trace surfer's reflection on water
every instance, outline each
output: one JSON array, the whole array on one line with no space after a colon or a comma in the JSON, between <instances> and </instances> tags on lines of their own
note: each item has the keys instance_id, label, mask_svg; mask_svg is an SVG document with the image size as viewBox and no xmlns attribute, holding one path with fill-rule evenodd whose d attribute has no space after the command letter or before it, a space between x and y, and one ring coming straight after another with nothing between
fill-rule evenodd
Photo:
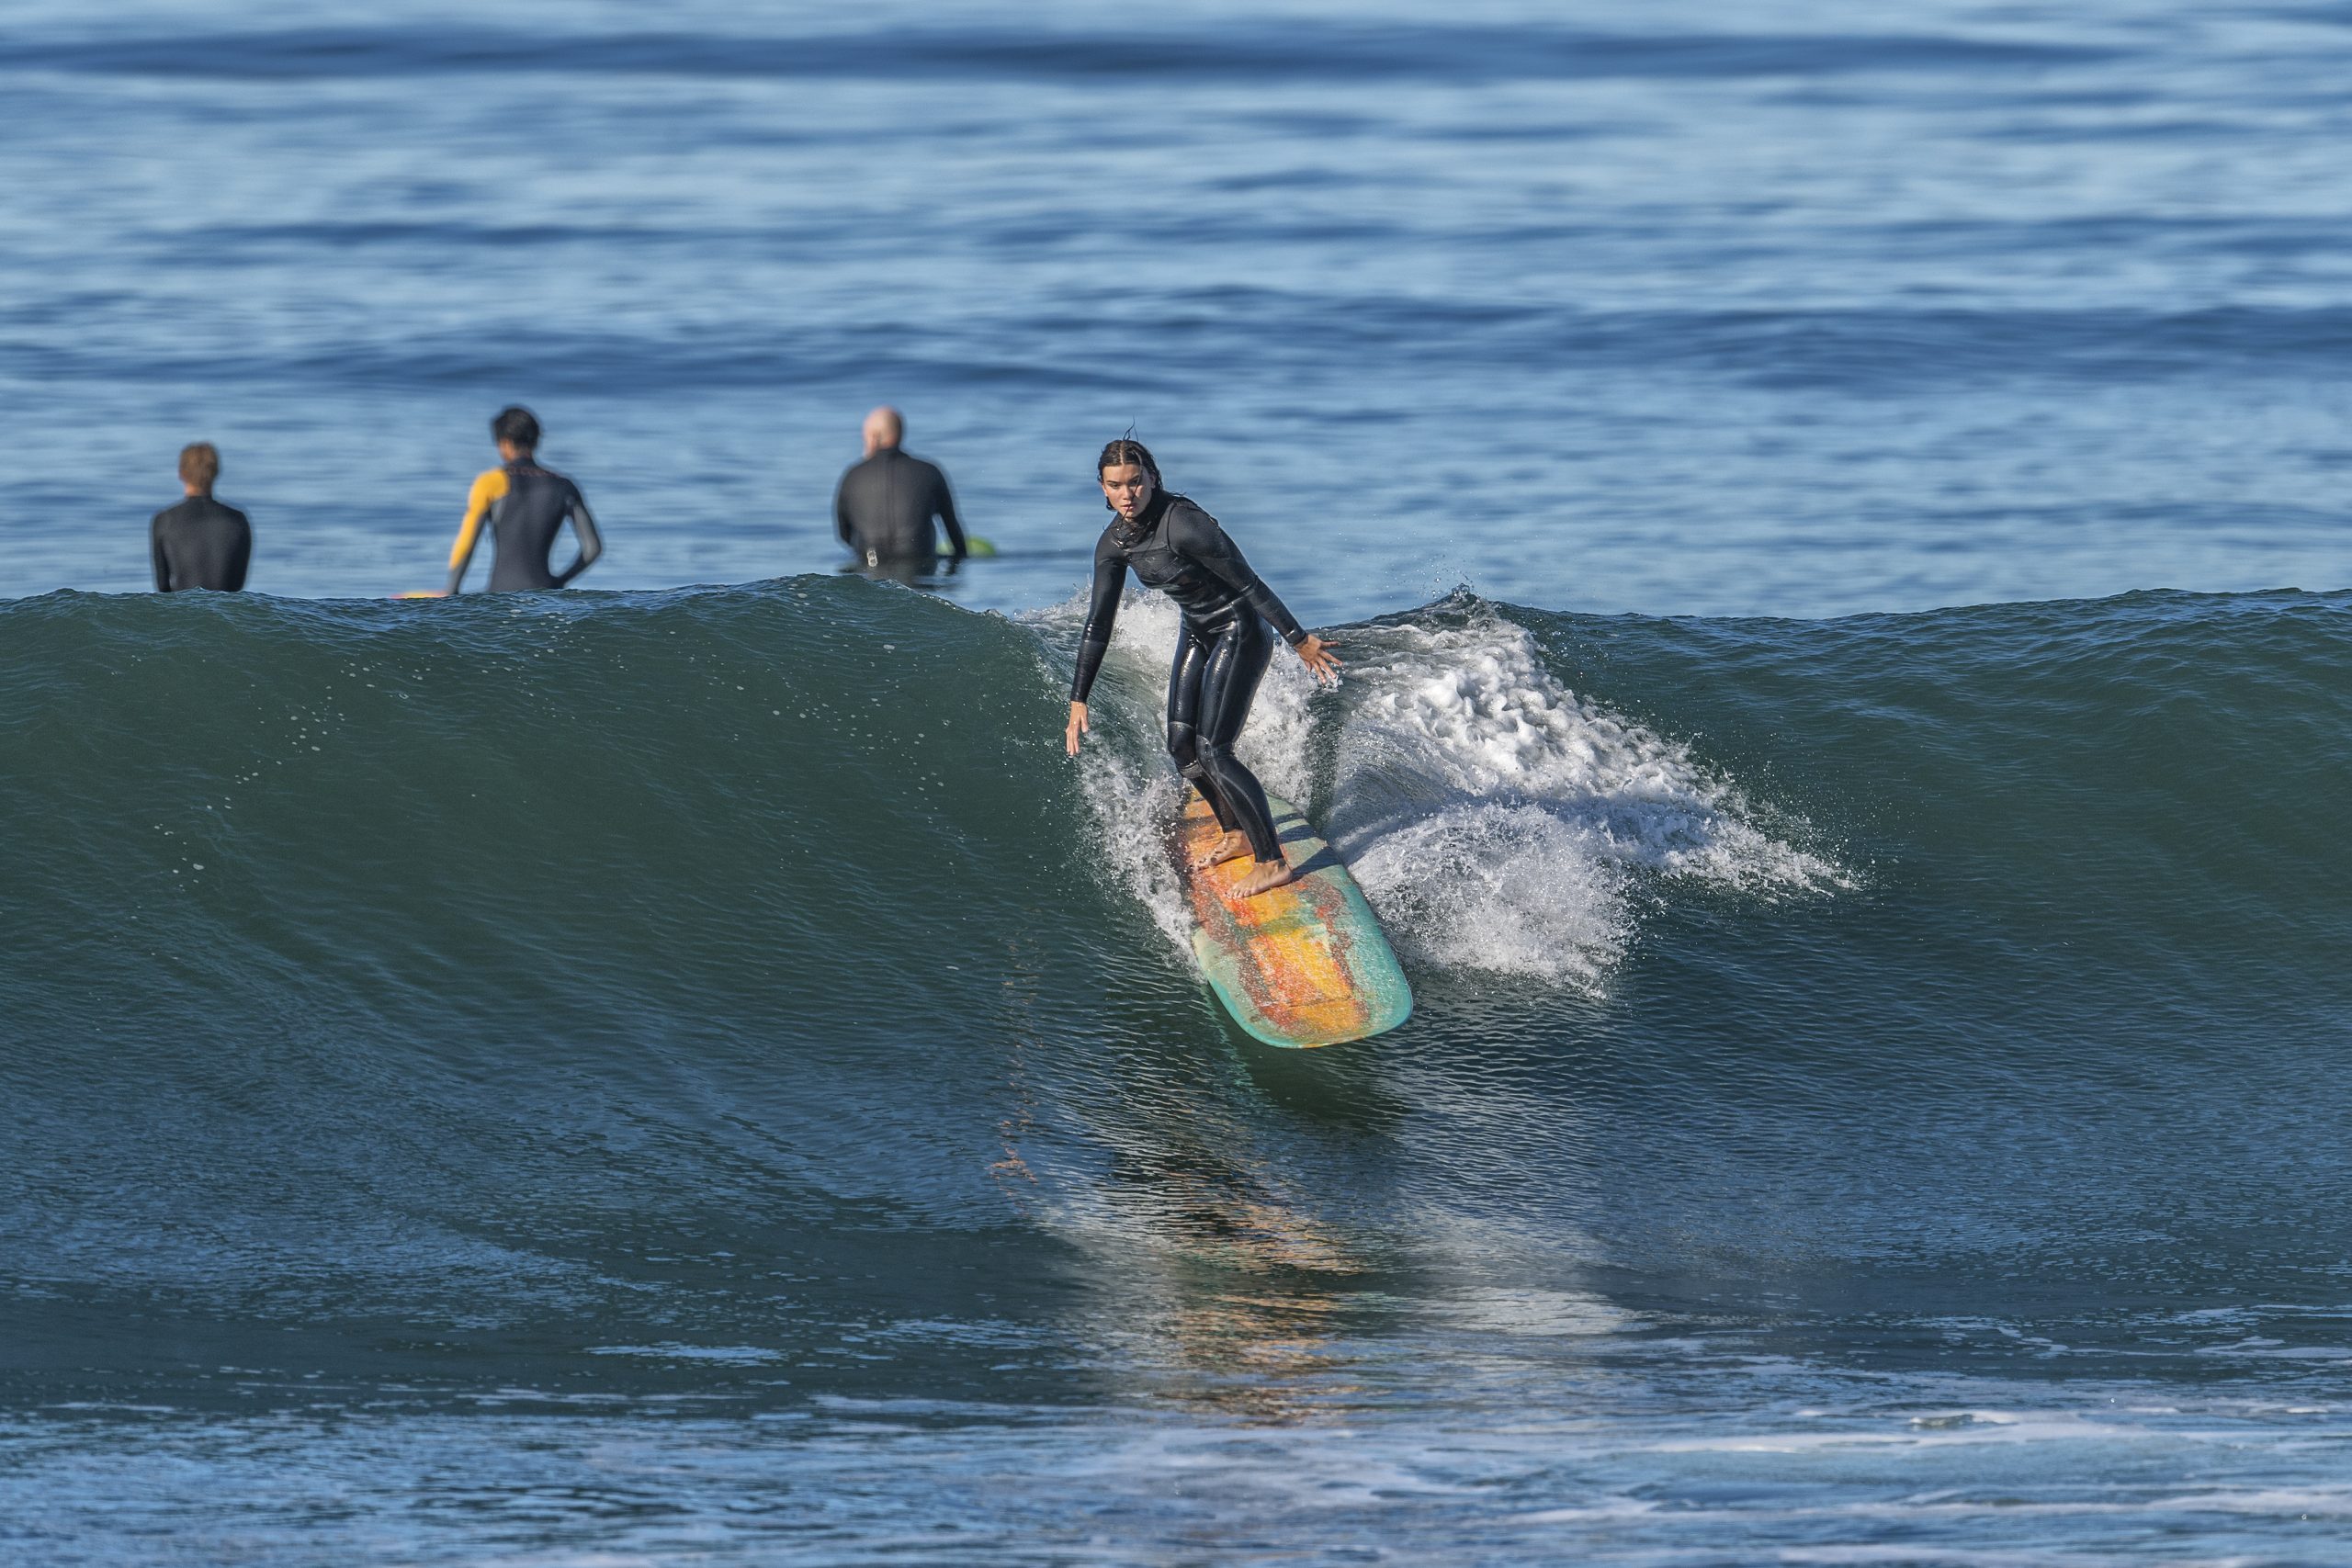
<instances>
[{"instance_id":1,"label":"surfer's reflection on water","mask_svg":"<svg viewBox=\"0 0 2352 1568\"><path fill-rule=\"evenodd\" d=\"M1298 1211L1233 1167L1205 1167L1173 1152L1156 1167L1123 1160L1114 1195L1120 1210L1141 1224L1147 1258L1122 1260L1118 1331L1134 1360L1157 1373L1147 1383L1156 1395L1185 1405L1273 1425L1299 1423L1351 1404L1366 1393L1339 1335L1374 1265L1342 1233Z\"/></svg>"},{"instance_id":2,"label":"surfer's reflection on water","mask_svg":"<svg viewBox=\"0 0 2352 1568\"><path fill-rule=\"evenodd\" d=\"M1273 1102L1236 1056L1182 1048L1133 1050L1097 1081L1110 1091L1076 1109L1112 1152L1111 1165L1091 1194L1108 1210L1106 1225L1088 1228L1087 1249L1103 1261L1102 1335L1129 1367L1144 1367L1152 1394L1197 1409L1274 1425L1312 1421L1366 1396L1347 1343L1364 1330L1382 1266L1378 1244L1312 1212L1313 1197L1293 1191L1269 1140L1384 1140L1397 1110L1360 1073L1352 1091L1326 1098L1319 1126L1303 1125ZM1290 1072L1271 1075L1289 1088Z\"/></svg>"},{"instance_id":3,"label":"surfer's reflection on water","mask_svg":"<svg viewBox=\"0 0 2352 1568\"><path fill-rule=\"evenodd\" d=\"M1045 1097L1020 1102L1022 1143L1040 1125L1081 1129L1086 1145L1109 1156L1073 1190L1047 1173L1038 1211L1068 1224L1095 1301L1081 1311L1079 1337L1109 1352L1124 1398L1137 1393L1203 1414L1279 1427L1328 1424L1388 1406L1413 1379L1396 1357L1440 1334L1468 1356L1580 1360L1630 1325L1633 1311L1594 1285L1600 1249L1573 1224L1555 1224L1538 1242L1488 1205L1561 1215L1591 1201L1591 1116L1565 1108L1558 1066L1482 1052L1448 1055L1367 1046L1284 1053L1247 1044L1227 1027L1204 1032L1170 1028L1172 990L1156 992L1138 976L1109 1004L1128 1026L1121 1049L1056 1063L1030 1081ZM1493 1149L1541 1147L1535 1165L1496 1171Z\"/></svg>"}]
</instances>

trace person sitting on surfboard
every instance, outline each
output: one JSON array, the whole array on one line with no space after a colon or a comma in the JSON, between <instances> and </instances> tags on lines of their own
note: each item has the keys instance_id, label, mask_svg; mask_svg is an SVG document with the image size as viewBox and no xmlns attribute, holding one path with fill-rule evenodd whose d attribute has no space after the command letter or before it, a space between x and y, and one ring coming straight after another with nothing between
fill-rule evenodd
<instances>
[{"instance_id":1,"label":"person sitting on surfboard","mask_svg":"<svg viewBox=\"0 0 2352 1568\"><path fill-rule=\"evenodd\" d=\"M1110 639L1127 571L1174 599L1182 615L1167 700L1168 748L1185 779L1205 797L1225 833L1196 862L1205 867L1250 855L1256 864L1234 890L1245 897L1289 884L1297 874L1285 860L1261 782L1232 754L1272 648L1268 623L1278 628L1318 679L1335 682L1340 662L1326 641L1306 631L1252 570L1216 519L1187 498L1165 491L1152 456L1139 442L1125 438L1109 442L1098 458L1098 478L1114 519L1104 529L1095 551L1091 606L1080 647L1065 739L1068 753L1076 755L1089 726L1087 700Z\"/></svg>"},{"instance_id":2,"label":"person sitting on surfboard","mask_svg":"<svg viewBox=\"0 0 2352 1568\"><path fill-rule=\"evenodd\" d=\"M476 478L450 559L446 595L457 595L486 520L494 536L494 556L488 587L491 592L561 588L585 571L603 553L600 534L577 486L570 479L539 466L534 457L541 430L536 418L527 409L511 405L493 418L491 428L502 463ZM550 570L550 554L568 514L580 545L576 560L560 573Z\"/></svg>"}]
</instances>

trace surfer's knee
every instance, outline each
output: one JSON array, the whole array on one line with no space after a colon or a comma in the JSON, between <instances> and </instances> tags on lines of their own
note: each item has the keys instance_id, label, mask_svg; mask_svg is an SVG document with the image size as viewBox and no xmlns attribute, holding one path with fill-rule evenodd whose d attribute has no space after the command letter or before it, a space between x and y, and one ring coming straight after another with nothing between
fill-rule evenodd
<instances>
[{"instance_id":1,"label":"surfer's knee","mask_svg":"<svg viewBox=\"0 0 2352 1568\"><path fill-rule=\"evenodd\" d=\"M1190 777L1200 763L1201 748L1195 728L1188 723L1171 721L1167 728L1167 750L1181 771Z\"/></svg>"}]
</instances>

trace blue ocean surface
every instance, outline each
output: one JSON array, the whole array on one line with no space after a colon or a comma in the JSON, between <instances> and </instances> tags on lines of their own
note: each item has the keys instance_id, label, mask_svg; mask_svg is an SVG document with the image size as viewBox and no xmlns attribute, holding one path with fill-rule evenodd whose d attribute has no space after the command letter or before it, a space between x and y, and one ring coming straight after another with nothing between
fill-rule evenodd
<instances>
[{"instance_id":1,"label":"blue ocean surface","mask_svg":"<svg viewBox=\"0 0 2352 1568\"><path fill-rule=\"evenodd\" d=\"M17 0L0 44L0 1562L48 1564L1295 1563L2312 1564L2352 1560L2352 816L2346 528L2352 478L2352 11L2340 5L1323 6L69 5ZM1393 1035L1311 1054L1254 1045L1204 989L1160 832L1179 795L1158 731L1173 613L1142 598L1124 611L1080 761L1059 746L1104 440L1132 428L1351 663L1332 692L1279 656L1241 752L1350 861L1413 980L1417 1012ZM575 591L427 604L500 405L521 400L597 510L609 552ZM888 400L1000 553L919 591L842 573L830 501L867 407ZM258 535L251 594L150 595L146 525L199 438Z\"/></svg>"}]
</instances>

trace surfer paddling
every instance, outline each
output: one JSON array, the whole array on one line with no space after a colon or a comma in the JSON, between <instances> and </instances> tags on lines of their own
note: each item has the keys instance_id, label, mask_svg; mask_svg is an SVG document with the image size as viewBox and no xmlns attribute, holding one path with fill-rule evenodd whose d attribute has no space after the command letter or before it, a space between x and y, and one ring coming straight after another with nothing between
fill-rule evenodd
<instances>
[{"instance_id":1,"label":"surfer paddling","mask_svg":"<svg viewBox=\"0 0 2352 1568\"><path fill-rule=\"evenodd\" d=\"M1247 897L1289 884L1298 874L1286 863L1261 784L1232 753L1272 652L1271 628L1279 630L1319 680L1335 682L1340 663L1330 644L1306 631L1256 575L1215 518L1187 498L1166 491L1151 454L1136 440L1109 442L1098 458L1098 478L1114 519L1104 529L1095 552L1091 606L1080 643L1065 739L1068 753L1076 755L1089 726L1087 701L1108 644L1128 570L1177 603L1182 616L1167 700L1168 749L1183 776L1209 803L1224 833L1195 862L1203 867L1250 856L1256 863L1234 889Z\"/></svg>"}]
</instances>

